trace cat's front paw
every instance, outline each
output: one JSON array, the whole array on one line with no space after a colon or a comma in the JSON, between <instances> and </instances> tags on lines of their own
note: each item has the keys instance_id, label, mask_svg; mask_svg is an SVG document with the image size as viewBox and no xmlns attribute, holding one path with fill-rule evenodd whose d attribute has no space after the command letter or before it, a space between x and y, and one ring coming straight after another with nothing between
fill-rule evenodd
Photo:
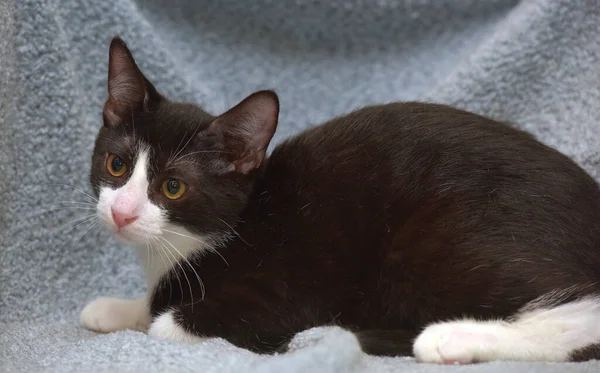
<instances>
[{"instance_id":1,"label":"cat's front paw","mask_svg":"<svg viewBox=\"0 0 600 373\"><path fill-rule=\"evenodd\" d=\"M148 336L158 339L164 339L177 342L192 344L204 341L207 339L190 333L176 321L173 310L164 313L157 317L152 323L148 331Z\"/></svg>"},{"instance_id":2,"label":"cat's front paw","mask_svg":"<svg viewBox=\"0 0 600 373\"><path fill-rule=\"evenodd\" d=\"M81 313L80 317L81 323L84 327L93 331L105 333L128 329L142 331L146 331L148 327L150 318L147 304L144 298L133 300L129 300L116 298L102 297L93 301L86 306Z\"/></svg>"},{"instance_id":3,"label":"cat's front paw","mask_svg":"<svg viewBox=\"0 0 600 373\"><path fill-rule=\"evenodd\" d=\"M494 341L494 335L489 331L470 324L469 322L446 322L428 326L417 338L413 346L413 352L417 361L426 363L449 364L468 364L480 361L493 359L484 358L488 353Z\"/></svg>"}]
</instances>

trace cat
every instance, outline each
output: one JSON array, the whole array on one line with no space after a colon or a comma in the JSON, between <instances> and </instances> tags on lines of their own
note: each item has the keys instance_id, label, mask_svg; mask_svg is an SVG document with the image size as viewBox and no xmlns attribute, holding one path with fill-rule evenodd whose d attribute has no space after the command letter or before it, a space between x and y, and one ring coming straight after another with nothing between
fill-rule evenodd
<instances>
[{"instance_id":1,"label":"cat","mask_svg":"<svg viewBox=\"0 0 600 373\"><path fill-rule=\"evenodd\" d=\"M530 134L488 118L440 104L409 102L366 107L311 128L277 145L268 157L267 150L277 126L280 102L273 91L258 91L217 117L192 104L173 102L161 95L140 70L125 43L117 37L111 41L108 74L108 97L93 154L90 181L97 198L97 216L116 237L138 248L147 273L148 295L136 300L100 298L85 306L80 318L85 327L102 333L126 329L145 331L152 337L192 343L219 336L238 346L260 353L282 352L293 334L315 326L338 325L355 333L365 353L392 356L413 354L419 362L453 364L500 360L541 361L570 361L600 358L600 189L596 181L567 157L535 140Z\"/></svg>"}]
</instances>

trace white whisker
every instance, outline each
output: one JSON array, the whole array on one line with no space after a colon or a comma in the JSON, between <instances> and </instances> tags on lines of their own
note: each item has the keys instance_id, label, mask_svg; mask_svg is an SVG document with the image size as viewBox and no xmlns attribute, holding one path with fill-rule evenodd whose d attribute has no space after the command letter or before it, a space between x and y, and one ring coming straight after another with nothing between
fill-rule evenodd
<instances>
[{"instance_id":1,"label":"white whisker","mask_svg":"<svg viewBox=\"0 0 600 373\"><path fill-rule=\"evenodd\" d=\"M95 201L98 202L98 199L92 196L84 191L73 186L68 184L54 183L53 184L49 184L47 185L60 186L66 186L71 188L85 195Z\"/></svg>"},{"instance_id":2,"label":"white whisker","mask_svg":"<svg viewBox=\"0 0 600 373\"><path fill-rule=\"evenodd\" d=\"M127 148L121 143L119 143L110 138L104 136L99 137L115 145L117 149L123 152L127 152Z\"/></svg>"},{"instance_id":3,"label":"white whisker","mask_svg":"<svg viewBox=\"0 0 600 373\"><path fill-rule=\"evenodd\" d=\"M179 154L179 150L181 146L181 145L185 139L185 136L182 136L182 137L174 152L173 151L171 152L167 161L167 164L170 164L173 159L176 155L173 154L175 153Z\"/></svg>"},{"instance_id":4,"label":"white whisker","mask_svg":"<svg viewBox=\"0 0 600 373\"><path fill-rule=\"evenodd\" d=\"M230 225L227 222L220 218L218 218L219 220L229 227L234 234L243 242L248 246L253 246L251 245L241 237L241 235Z\"/></svg>"},{"instance_id":5,"label":"white whisker","mask_svg":"<svg viewBox=\"0 0 600 373\"><path fill-rule=\"evenodd\" d=\"M40 216L47 213L64 210L66 211L73 210L95 210L95 208L88 207L74 206L62 206L54 208L39 211L35 213L26 216L22 219L29 219L35 217Z\"/></svg>"},{"instance_id":6,"label":"white whisker","mask_svg":"<svg viewBox=\"0 0 600 373\"><path fill-rule=\"evenodd\" d=\"M172 160L171 157L168 162L168 164L175 162L178 160L177 157L185 148L196 135L197 132L200 127L201 126L196 126L192 134L185 144L181 148L181 149L172 157L176 159Z\"/></svg>"},{"instance_id":7,"label":"white whisker","mask_svg":"<svg viewBox=\"0 0 600 373\"><path fill-rule=\"evenodd\" d=\"M99 221L96 216L94 216L88 219L85 219L85 220L78 223L73 226L72 229L74 229L79 226L83 224L94 223L98 222ZM77 240L82 239L80 238L84 236L82 234L82 236Z\"/></svg>"},{"instance_id":8,"label":"white whisker","mask_svg":"<svg viewBox=\"0 0 600 373\"><path fill-rule=\"evenodd\" d=\"M145 239L146 249L146 259L144 262L144 268L146 273L148 273L149 269L151 268L149 264L150 262L150 247L149 240L147 239Z\"/></svg>"},{"instance_id":9,"label":"white whisker","mask_svg":"<svg viewBox=\"0 0 600 373\"><path fill-rule=\"evenodd\" d=\"M169 260L172 265L172 269L176 276L180 288L181 300L182 302L184 295L180 277L175 267L175 263L177 263L181 269L187 280L187 276L183 270L183 268L174 254L168 249L169 248L158 240L162 238L159 236L154 236L157 238L157 242L163 246L165 250L164 251L166 255L169 254L171 255L174 261L173 263L169 258ZM188 279L188 283L189 285L189 281ZM190 290L191 292L191 288L190 286Z\"/></svg>"},{"instance_id":10,"label":"white whisker","mask_svg":"<svg viewBox=\"0 0 600 373\"><path fill-rule=\"evenodd\" d=\"M202 151L198 151L192 152L185 154L173 161L173 162L182 160L183 159L186 157L197 154L204 153L213 153L230 154L230 152L222 151L215 151L206 150Z\"/></svg>"},{"instance_id":11,"label":"white whisker","mask_svg":"<svg viewBox=\"0 0 600 373\"><path fill-rule=\"evenodd\" d=\"M177 262L186 279L190 293L190 298L192 309L192 313L193 311L193 307L194 303L193 296L193 292L192 288L191 283L187 274L179 260L176 259ZM159 236L158 238L163 240L167 243L184 259L186 259L182 254L181 256L181 252L175 248L175 247L171 242L164 238ZM183 289L182 291L182 302L183 300ZM172 254L175 259L175 255L173 252Z\"/></svg>"},{"instance_id":12,"label":"white whisker","mask_svg":"<svg viewBox=\"0 0 600 373\"><path fill-rule=\"evenodd\" d=\"M98 217L97 216L96 214L90 214L92 215L88 215L81 217L76 218L60 226L57 230L61 230L66 227L78 221L80 221L72 227L72 229L76 227L81 224L88 222Z\"/></svg>"},{"instance_id":13,"label":"white whisker","mask_svg":"<svg viewBox=\"0 0 600 373\"><path fill-rule=\"evenodd\" d=\"M159 245L155 247L159 250L156 251L158 252L166 268L167 264L165 260L163 255L163 251L164 249ZM172 302L171 301L172 293L172 288L170 282L168 283L170 292L169 291L169 296L168 303ZM168 280L168 277L164 277L162 278ZM158 279L159 283L163 279ZM158 242L159 242L157 238L156 240ZM166 256L166 252L164 255Z\"/></svg>"},{"instance_id":14,"label":"white whisker","mask_svg":"<svg viewBox=\"0 0 600 373\"><path fill-rule=\"evenodd\" d=\"M184 255L171 243L167 239L163 238L182 258L192 270L194 273L197 279L201 289L201 301L204 300L205 294L205 288L203 283L199 275L196 270L192 264L185 255ZM192 298L192 308L194 303Z\"/></svg>"},{"instance_id":15,"label":"white whisker","mask_svg":"<svg viewBox=\"0 0 600 373\"><path fill-rule=\"evenodd\" d=\"M94 220L90 223L89 224L77 238L76 241L77 242L81 240L87 232L91 230L99 221L97 218L96 220Z\"/></svg>"},{"instance_id":16,"label":"white whisker","mask_svg":"<svg viewBox=\"0 0 600 373\"><path fill-rule=\"evenodd\" d=\"M189 238L198 242L205 246L206 242L191 236L178 232L164 228L162 228L162 230L167 232L175 234L181 236Z\"/></svg>"},{"instance_id":17,"label":"white whisker","mask_svg":"<svg viewBox=\"0 0 600 373\"><path fill-rule=\"evenodd\" d=\"M227 266L228 268L229 266L229 264L222 254L220 253L218 249L212 246L211 245L208 249L209 251L218 255L224 262Z\"/></svg>"},{"instance_id":18,"label":"white whisker","mask_svg":"<svg viewBox=\"0 0 600 373\"><path fill-rule=\"evenodd\" d=\"M221 258L228 267L229 265L227 261L219 251L214 247L206 242L192 236L188 235L178 232L164 228L161 229L166 232L167 232L184 237L191 239L198 242L202 244L202 248L205 248L209 251L215 253L221 257Z\"/></svg>"},{"instance_id":19,"label":"white whisker","mask_svg":"<svg viewBox=\"0 0 600 373\"><path fill-rule=\"evenodd\" d=\"M82 205L91 206L95 208L96 208L97 205L95 203L78 201L56 201L49 205L61 204L59 203L71 204Z\"/></svg>"}]
</instances>

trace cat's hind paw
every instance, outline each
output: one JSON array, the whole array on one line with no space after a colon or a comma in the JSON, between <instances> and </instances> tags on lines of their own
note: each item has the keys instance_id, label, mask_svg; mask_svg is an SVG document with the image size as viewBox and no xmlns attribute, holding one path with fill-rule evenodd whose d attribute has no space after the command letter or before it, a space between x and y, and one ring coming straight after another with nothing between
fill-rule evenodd
<instances>
[{"instance_id":1,"label":"cat's hind paw","mask_svg":"<svg viewBox=\"0 0 600 373\"><path fill-rule=\"evenodd\" d=\"M483 356L488 355L485 351L489 349L495 340L495 335L477 325L467 322L447 322L428 326L417 338L413 346L413 351L417 361L426 363L449 364L468 364L481 361Z\"/></svg>"}]
</instances>

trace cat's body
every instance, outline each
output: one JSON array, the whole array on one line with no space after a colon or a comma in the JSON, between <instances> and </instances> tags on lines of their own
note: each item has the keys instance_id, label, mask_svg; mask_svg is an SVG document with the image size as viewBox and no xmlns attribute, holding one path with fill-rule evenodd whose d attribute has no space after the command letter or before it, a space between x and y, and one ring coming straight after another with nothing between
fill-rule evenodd
<instances>
[{"instance_id":1,"label":"cat's body","mask_svg":"<svg viewBox=\"0 0 600 373\"><path fill-rule=\"evenodd\" d=\"M500 359L564 361L598 356L593 344L600 344L600 192L598 184L572 161L529 136L502 123L438 104L400 103L365 108L309 130L277 146L267 160L264 152L275 128L278 108L274 94L260 91L217 119L194 107L171 103L160 97L140 72L144 100L117 115L120 90L113 88L105 112L105 125L96 144L91 181L100 197L99 212L106 222L112 209L118 232L130 241L144 242L133 229L156 236L157 248L170 260L154 268L148 261L150 293L148 299L121 306L104 299L91 304L81 316L85 325L104 332L118 327L101 327L91 322L108 309L124 312L122 328L150 322L149 335L189 342L206 337L223 337L235 344L258 352L271 352L284 345L295 333L313 326L337 324L355 331L365 351L376 354L403 355L413 350L419 360L431 362L467 362ZM164 174L180 176L189 185L180 202L167 200L157 194ZM106 158L122 149L132 155L118 154L128 164L129 180L111 180L105 174ZM112 72L130 57L121 41L110 49L125 59L111 64ZM160 225L141 225L145 215L163 216ZM467 320L429 325L466 316L488 321L475 322ZM148 190L147 198L131 195L136 186ZM114 209L130 204L127 214ZM134 200L149 206L136 210Z\"/></svg>"},{"instance_id":2,"label":"cat's body","mask_svg":"<svg viewBox=\"0 0 600 373\"><path fill-rule=\"evenodd\" d=\"M269 351L300 330L333 322L360 330L403 329L416 334L428 323L468 315L485 318L511 315L528 302L549 291L600 282L600 255L591 255L600 245L600 192L594 180L582 173L572 161L505 125L444 106L410 103L367 108L310 130L276 147L272 154L235 228L238 233L219 251L229 265L218 254L198 257L195 266L207 290L204 302L184 307L184 327L205 336L220 335L251 349ZM181 302L179 283L173 272L170 287L154 293L151 312L156 316ZM183 304L192 302L184 275L177 275L183 282ZM201 293L197 281L193 281L196 302ZM195 274L187 267L187 277L195 280Z\"/></svg>"}]
</instances>

